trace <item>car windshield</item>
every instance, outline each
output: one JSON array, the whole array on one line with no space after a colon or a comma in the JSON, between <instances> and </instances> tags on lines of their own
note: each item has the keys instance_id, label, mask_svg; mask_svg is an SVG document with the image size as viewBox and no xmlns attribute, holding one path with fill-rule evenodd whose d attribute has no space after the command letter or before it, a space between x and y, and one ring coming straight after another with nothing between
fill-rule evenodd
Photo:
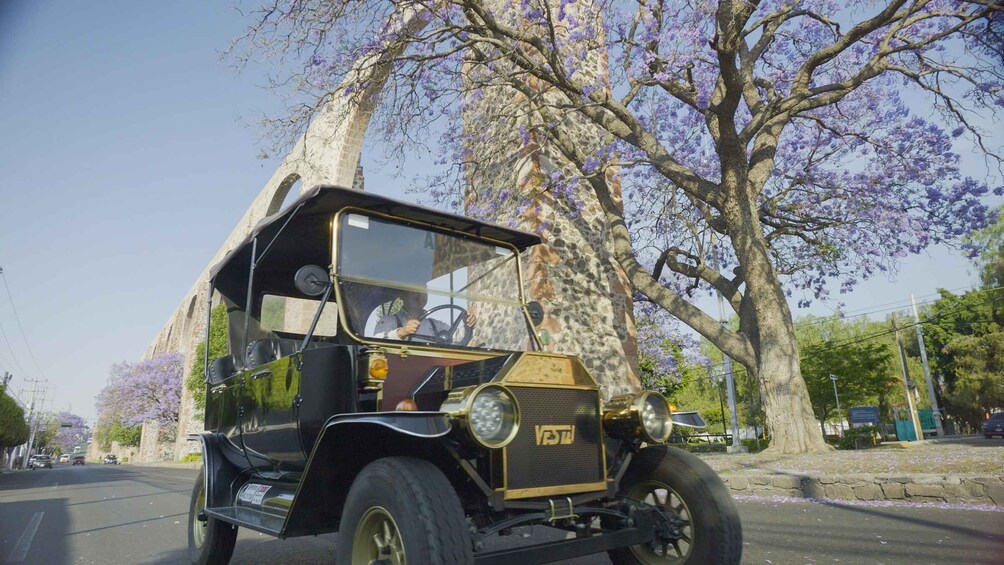
<instances>
[{"instance_id":1,"label":"car windshield","mask_svg":"<svg viewBox=\"0 0 1004 565\"><path fill-rule=\"evenodd\" d=\"M517 254L515 249L471 238L446 234L360 213L343 213L339 221L336 275L349 327L355 335L372 339L394 340L499 350L525 350L530 347L530 336L520 297Z\"/></svg>"},{"instance_id":2,"label":"car windshield","mask_svg":"<svg viewBox=\"0 0 1004 565\"><path fill-rule=\"evenodd\" d=\"M990 416L989 421L1004 421L1004 412L1000 412L1002 413L996 413Z\"/></svg>"}]
</instances>

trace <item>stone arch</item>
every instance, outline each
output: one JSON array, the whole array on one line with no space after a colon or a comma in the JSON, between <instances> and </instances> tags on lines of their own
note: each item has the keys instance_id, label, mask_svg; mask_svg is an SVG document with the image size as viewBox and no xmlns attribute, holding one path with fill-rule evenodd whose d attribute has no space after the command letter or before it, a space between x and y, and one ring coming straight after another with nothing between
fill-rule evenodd
<instances>
[{"instance_id":1,"label":"stone arch","mask_svg":"<svg viewBox=\"0 0 1004 565\"><path fill-rule=\"evenodd\" d=\"M296 173L291 173L282 180L273 194L267 208L266 215L271 215L279 211L285 199L291 188L301 180L301 176Z\"/></svg>"},{"instance_id":2,"label":"stone arch","mask_svg":"<svg viewBox=\"0 0 1004 565\"><path fill-rule=\"evenodd\" d=\"M198 314L201 320L215 300L207 300L202 293L209 271L248 235L262 218L279 211L290 191L299 183L301 191L322 183L362 189L364 184L359 164L365 133L396 56L400 54L399 49L384 49L357 61L340 87L341 92L356 92L354 96L335 96L310 123L302 136L260 192L189 291L192 297L186 308L184 298L169 322L164 327L144 355L148 358L170 350L173 327L180 320L179 330L183 330L177 345L178 350L186 354L186 366L199 361L190 359L198 333L194 318ZM424 7L403 3L399 16L390 19L386 33L391 36L401 32L415 34L428 24ZM175 451L176 456L190 451L193 444L186 441L185 429L189 426L188 417L192 406L184 404ZM364 89L355 91L353 85L366 84Z\"/></svg>"},{"instance_id":3,"label":"stone arch","mask_svg":"<svg viewBox=\"0 0 1004 565\"><path fill-rule=\"evenodd\" d=\"M187 309L184 319L184 328L183 339L192 339L193 337L192 329L194 324L195 311L198 298L198 294L192 296Z\"/></svg>"}]
</instances>

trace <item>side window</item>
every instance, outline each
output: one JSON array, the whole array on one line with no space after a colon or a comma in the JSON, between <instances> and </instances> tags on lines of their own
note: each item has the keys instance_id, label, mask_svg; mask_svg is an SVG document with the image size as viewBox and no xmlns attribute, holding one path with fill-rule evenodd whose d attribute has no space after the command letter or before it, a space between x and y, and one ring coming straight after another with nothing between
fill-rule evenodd
<instances>
[{"instance_id":1,"label":"side window","mask_svg":"<svg viewBox=\"0 0 1004 565\"><path fill-rule=\"evenodd\" d=\"M267 294L263 296L261 308L261 327L265 330L287 334L305 335L320 305L320 301L316 300ZM314 332L315 336L329 337L337 335L337 306L335 302L329 302L325 306Z\"/></svg>"}]
</instances>

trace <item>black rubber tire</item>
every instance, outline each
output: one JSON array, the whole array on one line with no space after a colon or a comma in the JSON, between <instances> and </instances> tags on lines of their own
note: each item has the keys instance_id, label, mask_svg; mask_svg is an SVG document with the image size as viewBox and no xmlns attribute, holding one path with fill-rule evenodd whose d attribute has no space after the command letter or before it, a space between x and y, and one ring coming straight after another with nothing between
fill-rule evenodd
<instances>
[{"instance_id":1,"label":"black rubber tire","mask_svg":"<svg viewBox=\"0 0 1004 565\"><path fill-rule=\"evenodd\" d=\"M336 547L336 562L340 565L357 565L353 560L353 544L361 519L373 509L383 509L393 520L399 531L407 563L418 565L465 565L473 562L472 544L469 530L458 496L445 476L436 466L425 460L407 457L387 457L373 462L363 468L351 486L343 510Z\"/></svg>"},{"instance_id":2,"label":"black rubber tire","mask_svg":"<svg viewBox=\"0 0 1004 565\"><path fill-rule=\"evenodd\" d=\"M653 483L664 485L680 497L689 511L694 542L685 558L648 555L642 545L608 552L614 565L661 565L676 564L699 565L731 565L740 563L742 554L742 530L740 518L728 490L715 471L697 457L685 451L664 446L655 446L642 449L633 459L620 484L620 495L628 497L634 487L643 490Z\"/></svg>"},{"instance_id":3,"label":"black rubber tire","mask_svg":"<svg viewBox=\"0 0 1004 565\"><path fill-rule=\"evenodd\" d=\"M190 561L197 565L226 565L230 560L235 546L238 528L228 523L217 520L209 517L205 523L203 543L199 546L195 536L194 529L196 525L198 512L202 510L205 504L205 472L204 467L200 472L196 481L191 498L188 525L188 545Z\"/></svg>"}]
</instances>

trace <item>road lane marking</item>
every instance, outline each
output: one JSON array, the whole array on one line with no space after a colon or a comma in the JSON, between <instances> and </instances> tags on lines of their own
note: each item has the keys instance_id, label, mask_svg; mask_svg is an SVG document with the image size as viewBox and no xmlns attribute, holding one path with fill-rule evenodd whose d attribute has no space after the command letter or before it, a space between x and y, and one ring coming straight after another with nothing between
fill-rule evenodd
<instances>
[{"instance_id":1,"label":"road lane marking","mask_svg":"<svg viewBox=\"0 0 1004 565\"><path fill-rule=\"evenodd\" d=\"M44 511L40 511L35 513L17 542L12 552L8 557L5 563L18 563L23 562L29 549L34 536L44 515Z\"/></svg>"}]
</instances>

